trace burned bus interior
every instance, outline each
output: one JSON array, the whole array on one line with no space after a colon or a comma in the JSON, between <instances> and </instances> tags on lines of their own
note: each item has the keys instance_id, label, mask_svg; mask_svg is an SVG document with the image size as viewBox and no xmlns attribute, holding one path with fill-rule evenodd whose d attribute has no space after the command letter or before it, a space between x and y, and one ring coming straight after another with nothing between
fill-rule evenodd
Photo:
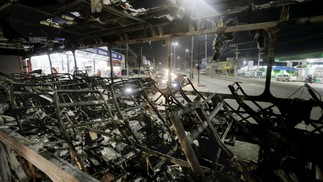
<instances>
[{"instance_id":1,"label":"burned bus interior","mask_svg":"<svg viewBox=\"0 0 323 182\"><path fill-rule=\"evenodd\" d=\"M322 41L323 17L320 0L204 0L184 1L167 0L145 1L131 0L40 0L36 1L24 0L2 0L0 4L1 36L0 55L17 55L23 59L35 55L69 51L104 46L110 49L146 42L161 41L166 47L167 67L172 70L171 45L173 38L203 35L214 35L212 62L220 62L235 51L229 51L239 45L239 41L253 41L256 48L246 52L250 56L258 56L259 50L263 52L267 70L262 92L256 95L248 93L241 82L234 81L226 86L228 93L203 91L189 78L184 78L180 81L169 79L162 89L155 80L149 77L127 78L117 77L112 74L108 77L92 76L78 69L74 74L63 73L35 76L36 72L0 73L0 182L24 181L106 181L246 181L251 182L260 181L323 181L323 150L321 146L323 127L323 104L320 93L308 83L304 83L298 91L306 93L306 97L279 97L271 92L272 83L271 74L277 55L309 51L322 51ZM129 58L127 65L138 60ZM312 117L314 110L316 117Z\"/></svg>"}]
</instances>

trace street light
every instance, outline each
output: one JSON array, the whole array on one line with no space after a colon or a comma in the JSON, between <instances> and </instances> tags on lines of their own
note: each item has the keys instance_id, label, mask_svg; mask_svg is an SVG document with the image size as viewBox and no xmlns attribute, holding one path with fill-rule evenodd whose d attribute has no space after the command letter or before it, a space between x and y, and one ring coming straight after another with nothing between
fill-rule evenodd
<instances>
[{"instance_id":1,"label":"street light","mask_svg":"<svg viewBox=\"0 0 323 182\"><path fill-rule=\"evenodd\" d=\"M172 44L173 48L173 58L174 66L173 64L173 69L174 71L176 67L175 60L176 56L175 58L175 47L179 44L177 42L173 42Z\"/></svg>"}]
</instances>

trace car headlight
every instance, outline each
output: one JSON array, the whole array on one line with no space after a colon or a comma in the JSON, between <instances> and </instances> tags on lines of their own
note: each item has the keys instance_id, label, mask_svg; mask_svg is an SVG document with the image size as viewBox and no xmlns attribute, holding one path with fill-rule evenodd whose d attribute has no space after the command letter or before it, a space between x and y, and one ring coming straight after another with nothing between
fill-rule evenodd
<instances>
[{"instance_id":1,"label":"car headlight","mask_svg":"<svg viewBox=\"0 0 323 182\"><path fill-rule=\"evenodd\" d=\"M177 82L173 82L172 85L172 87L178 87L178 83Z\"/></svg>"},{"instance_id":2,"label":"car headlight","mask_svg":"<svg viewBox=\"0 0 323 182\"><path fill-rule=\"evenodd\" d=\"M131 94L133 90L132 88L125 88L125 93L127 94Z\"/></svg>"}]
</instances>

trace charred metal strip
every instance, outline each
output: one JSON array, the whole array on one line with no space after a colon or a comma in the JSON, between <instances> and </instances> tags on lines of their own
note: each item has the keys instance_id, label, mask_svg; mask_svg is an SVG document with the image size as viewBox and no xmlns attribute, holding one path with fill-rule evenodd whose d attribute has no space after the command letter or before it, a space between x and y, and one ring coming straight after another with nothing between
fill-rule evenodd
<instances>
[{"instance_id":1,"label":"charred metal strip","mask_svg":"<svg viewBox=\"0 0 323 182\"><path fill-rule=\"evenodd\" d=\"M165 124L165 127L166 125L169 132L170 134L171 132L168 126L169 124L165 119L160 113L156 107L151 101L151 99L149 99L145 89L141 92L143 92L143 95L146 100L153 109L158 116L161 121ZM140 86L143 87L141 82L139 82Z\"/></svg>"},{"instance_id":2,"label":"charred metal strip","mask_svg":"<svg viewBox=\"0 0 323 182\"><path fill-rule=\"evenodd\" d=\"M229 104L225 104L228 108L229 112L230 110L231 115L235 114L240 117L239 121L238 121L239 123L246 122L250 124L251 124L249 120L248 119L252 117L247 113L247 112L243 110L244 111L240 111L241 107L240 104L237 109L235 109ZM247 114L247 116L242 116L246 114Z\"/></svg>"},{"instance_id":3,"label":"charred metal strip","mask_svg":"<svg viewBox=\"0 0 323 182\"><path fill-rule=\"evenodd\" d=\"M54 96L55 103L56 109L56 115L58 119L58 124L60 128L61 133L64 139L67 143L71 150L72 157L75 161L78 166L81 170L86 171L86 169L82 161L80 156L79 156L75 147L70 137L67 132L67 129L63 121L63 119L61 115L60 103L59 94L63 91L55 91ZM84 91L76 91L79 92L84 93ZM69 92L74 92L72 91L66 91Z\"/></svg>"},{"instance_id":4,"label":"charred metal strip","mask_svg":"<svg viewBox=\"0 0 323 182\"><path fill-rule=\"evenodd\" d=\"M197 158L193 149L187 136L186 135L185 130L181 122L177 113L175 113L171 116L171 120L173 124L177 135L181 144L183 150L188 161L193 172L196 173L197 176L199 176L200 180L205 182L207 181L203 170L202 169Z\"/></svg>"},{"instance_id":5,"label":"charred metal strip","mask_svg":"<svg viewBox=\"0 0 323 182\"><path fill-rule=\"evenodd\" d=\"M118 83L114 83L110 85L110 90L112 98L113 98L114 104L116 107L119 117L123 120L128 132L130 132L131 135L134 139L136 143L140 143L136 136L135 135L132 131L129 125L128 120L128 119L124 117L122 113L117 100L118 98L117 99L117 94L115 92L115 88L113 87L120 86L121 83L124 86L125 83L123 82L116 82Z\"/></svg>"},{"instance_id":6,"label":"charred metal strip","mask_svg":"<svg viewBox=\"0 0 323 182\"><path fill-rule=\"evenodd\" d=\"M17 133L9 129L5 128L0 128L0 139L3 143L11 148L21 156L37 167L39 169L49 176L51 180L56 181L75 181L75 182L79 181L98 182L98 181L89 175L79 170L70 164L63 160L49 153L37 144L30 141L23 137Z\"/></svg>"},{"instance_id":7,"label":"charred metal strip","mask_svg":"<svg viewBox=\"0 0 323 182\"><path fill-rule=\"evenodd\" d=\"M176 101L172 103L176 104L175 105L181 108L184 108L184 105L176 98L175 94L180 91L181 88L175 87L174 89L172 85L173 84L179 84L176 82L171 82L173 83L168 83L167 86L168 94L170 95L168 99L168 100L172 100Z\"/></svg>"},{"instance_id":8,"label":"charred metal strip","mask_svg":"<svg viewBox=\"0 0 323 182\"><path fill-rule=\"evenodd\" d=\"M104 103L104 101L100 101L101 100L97 101L91 101L79 102L65 103L61 103L57 106L60 107L62 108L63 107L81 106L91 106L100 105Z\"/></svg>"},{"instance_id":9,"label":"charred metal strip","mask_svg":"<svg viewBox=\"0 0 323 182\"><path fill-rule=\"evenodd\" d=\"M160 152L150 149L141 145L135 144L137 148L146 153L150 155L152 155L160 158L160 159L169 161L175 164L177 164L183 167L189 168L191 167L189 163L181 159L175 158L169 155L164 154ZM209 168L205 167L203 168L207 169Z\"/></svg>"},{"instance_id":10,"label":"charred metal strip","mask_svg":"<svg viewBox=\"0 0 323 182\"><path fill-rule=\"evenodd\" d=\"M250 24L238 25L232 26L228 26L224 28L214 29L207 29L191 31L186 32L176 33L176 36L180 37L189 36L199 35L212 34L216 34L232 32L239 32L264 29L265 30L270 29L277 26L282 26L282 27L293 24L298 25L304 25L310 23L322 23L323 19L323 16L315 16L311 17L301 18L289 19L288 21L282 22L278 21L266 22ZM128 39L130 40L124 41L113 41L114 45L122 45L126 43L130 44L132 43L136 43L146 41L151 41L164 40L173 37L173 35L169 34L163 34L165 35L161 35L154 37L144 37L139 39L133 38ZM121 30L119 31L115 31L118 32L123 31Z\"/></svg>"},{"instance_id":11,"label":"charred metal strip","mask_svg":"<svg viewBox=\"0 0 323 182\"><path fill-rule=\"evenodd\" d=\"M217 167L223 165L219 163L220 158L224 159L229 160L236 170L242 172L244 176L252 181L253 177L246 166L241 162L237 160L232 161L231 159L237 157L224 145L223 141L218 134L216 129L212 125L211 121L214 121L214 116L218 113L220 109L224 108L228 113L228 109L223 102L222 98L217 94L213 94L203 101L194 103L194 105L185 108L184 111L180 111L176 112L178 121L181 125L179 117L186 113L193 113L197 114L199 119L199 123L203 123L202 121L206 122L208 127L206 127L207 131L210 141L214 146L211 147L215 154L212 160L213 164L213 170L217 172ZM176 131L176 132L180 140L184 140L181 138L184 137L189 141L186 135L183 127L184 132L180 137ZM227 130L232 123L232 117L228 125ZM171 118L173 123L173 117L176 117L175 113ZM182 148L186 147L181 142ZM199 131L191 131L191 133L197 132ZM231 116L231 113L226 115ZM222 152L225 155L221 155ZM187 158L190 157L186 155ZM177 128L174 126L176 130Z\"/></svg>"},{"instance_id":12,"label":"charred metal strip","mask_svg":"<svg viewBox=\"0 0 323 182\"><path fill-rule=\"evenodd\" d=\"M211 122L212 118L213 119L220 109L222 109L222 104L220 104L221 107L217 107L212 111L210 115L205 111L205 103L212 98L218 95L214 95L208 98L199 105L201 105L200 107L202 108L197 109L197 112L202 120L205 120L208 124L209 127L206 128L210 134L210 136L209 134L211 140L217 146L221 146L214 149L216 150L215 152L216 154L213 162L214 162L215 166L214 164L215 168L217 164L220 159L220 155L222 151L225 151L228 156L233 155L230 150L229 150L224 146L219 137L216 131Z\"/></svg>"},{"instance_id":13,"label":"charred metal strip","mask_svg":"<svg viewBox=\"0 0 323 182\"><path fill-rule=\"evenodd\" d=\"M197 129L192 132L190 137L189 138L189 142L191 143L196 139L198 138L200 134L202 134L204 130L208 127L208 122L204 121L205 122L201 123L202 124L198 126Z\"/></svg>"},{"instance_id":14,"label":"charred metal strip","mask_svg":"<svg viewBox=\"0 0 323 182\"><path fill-rule=\"evenodd\" d=\"M22 132L24 132L24 126L28 126L25 123L23 126L22 120L26 118L26 116L31 115L26 113L26 110L30 109L34 109L31 113L36 111L36 110L41 114L47 115L46 114L45 109L53 108L54 106L55 105L51 105L52 99L53 84L43 83L11 83L10 86L9 92L8 92L12 109L19 127ZM48 100L43 98L45 96L49 98ZM41 100L44 101L46 100L46 104L45 102L41 102ZM33 122L29 120L28 122Z\"/></svg>"},{"instance_id":15,"label":"charred metal strip","mask_svg":"<svg viewBox=\"0 0 323 182\"><path fill-rule=\"evenodd\" d=\"M318 126L314 123L312 122L310 123L314 128L316 128L309 133L314 133L319 132L321 135L323 133L322 129L323 131L323 125L319 126Z\"/></svg>"},{"instance_id":16,"label":"charred metal strip","mask_svg":"<svg viewBox=\"0 0 323 182\"><path fill-rule=\"evenodd\" d=\"M241 87L240 87L239 83L235 82L237 83L234 83L234 85L230 85L228 86L231 92L240 106L248 113L249 113L252 118L255 119L258 124L260 124L264 122L262 118L251 108L243 102L243 101L238 94L238 91L241 91ZM236 85L236 88L233 86ZM246 94L243 92L242 92L242 93ZM261 108L259 105L258 106Z\"/></svg>"},{"instance_id":17,"label":"charred metal strip","mask_svg":"<svg viewBox=\"0 0 323 182\"><path fill-rule=\"evenodd\" d=\"M60 90L55 92L57 108L57 115L60 125L62 133L65 138L66 142L67 142L73 151L75 148L69 136L66 131L67 127L65 125L62 120L62 117L60 113L60 108L62 108L58 106L62 104L60 100L58 95L65 94L71 94L75 95L86 94L97 94L98 96L99 97L89 98L93 100L88 100L89 105L86 104L86 102L82 102L81 106L90 106L90 104L101 105L103 108L102 113L106 113L108 114L107 118L103 118L107 120L107 121L111 119L111 121L114 125L114 127L118 129L121 134L124 138L127 143L132 147L135 153L137 152L134 148L133 143L126 132L124 130L126 129L121 128L119 118L118 118L112 113L110 108L107 103L106 100L105 101L101 92L97 90L91 90L87 91L81 90ZM81 160L81 158L75 153L76 158L77 162L79 162L81 166L82 165ZM73 102L67 103L66 106L73 107ZM77 101L75 105L79 105ZM79 123L80 126L84 123Z\"/></svg>"},{"instance_id":18,"label":"charred metal strip","mask_svg":"<svg viewBox=\"0 0 323 182\"><path fill-rule=\"evenodd\" d=\"M7 146L0 142L0 170L1 168L0 175L0 181L11 181L11 179L13 175L10 170L9 161L8 162Z\"/></svg>"},{"instance_id":19,"label":"charred metal strip","mask_svg":"<svg viewBox=\"0 0 323 182\"><path fill-rule=\"evenodd\" d=\"M141 23L145 23L145 21L141 19L130 15L121 11L115 9L115 8L108 6L104 5L103 8L104 11L108 12L120 17L125 18L131 19Z\"/></svg>"},{"instance_id":20,"label":"charred metal strip","mask_svg":"<svg viewBox=\"0 0 323 182\"><path fill-rule=\"evenodd\" d=\"M234 122L234 119L232 118L227 127L221 138L221 140L223 143L228 134L231 129L232 131L232 126Z\"/></svg>"},{"instance_id":21,"label":"charred metal strip","mask_svg":"<svg viewBox=\"0 0 323 182\"><path fill-rule=\"evenodd\" d=\"M39 86L46 87L44 86L52 87L52 84L48 83L21 83L17 82L12 85L14 86Z\"/></svg>"},{"instance_id":22,"label":"charred metal strip","mask_svg":"<svg viewBox=\"0 0 323 182\"><path fill-rule=\"evenodd\" d=\"M190 83L189 84L192 88L194 93L196 93L203 99L205 99L203 95L196 89L194 85L191 81L192 80L188 79L186 80Z\"/></svg>"},{"instance_id":23,"label":"charred metal strip","mask_svg":"<svg viewBox=\"0 0 323 182\"><path fill-rule=\"evenodd\" d=\"M82 86L83 85L87 86L89 85L85 82L81 82L77 83L65 84L61 84L59 87L60 89L67 88L75 86Z\"/></svg>"},{"instance_id":24,"label":"charred metal strip","mask_svg":"<svg viewBox=\"0 0 323 182\"><path fill-rule=\"evenodd\" d=\"M16 95L47 95L51 94L47 92L31 92L25 91L27 92L19 91L14 91L13 94Z\"/></svg>"},{"instance_id":25,"label":"charred metal strip","mask_svg":"<svg viewBox=\"0 0 323 182\"><path fill-rule=\"evenodd\" d=\"M153 80L148 81L146 88L143 86L142 82L147 82L147 80L133 79L131 79L124 82L119 82L111 85L112 95L113 93L114 102L117 107L117 111L118 111L121 117L123 117L122 114L121 109L118 104L117 99L122 96L125 96L131 100L138 105L140 103L138 103L134 100L132 96L138 97L141 98L141 96L144 100L142 101L145 102L149 104L153 109L160 119L166 124L166 123L165 119L161 116L159 112L155 106L151 101L148 96L146 92L147 89L152 87L153 90L155 86L153 82L150 82ZM132 92L128 94L119 91L119 94L116 94L116 90L118 89L125 90L127 86L129 86L133 87L132 90Z\"/></svg>"},{"instance_id":26,"label":"charred metal strip","mask_svg":"<svg viewBox=\"0 0 323 182\"><path fill-rule=\"evenodd\" d=\"M187 86L188 85L192 87L194 92L195 90L193 89L195 89L193 84L192 84L191 80L187 78L188 79L183 80L184 83L183 86L180 84L179 85L179 91L182 96L187 103L191 103L192 102L190 98L186 95L183 89L183 87ZM197 94L200 95L199 92L196 91ZM187 82L189 83L186 83Z\"/></svg>"},{"instance_id":27,"label":"charred metal strip","mask_svg":"<svg viewBox=\"0 0 323 182\"><path fill-rule=\"evenodd\" d=\"M208 115L207 120L208 118L208 121L212 120L223 107L223 103L221 103L217 106L216 107L216 108L212 110L212 112Z\"/></svg>"}]
</instances>

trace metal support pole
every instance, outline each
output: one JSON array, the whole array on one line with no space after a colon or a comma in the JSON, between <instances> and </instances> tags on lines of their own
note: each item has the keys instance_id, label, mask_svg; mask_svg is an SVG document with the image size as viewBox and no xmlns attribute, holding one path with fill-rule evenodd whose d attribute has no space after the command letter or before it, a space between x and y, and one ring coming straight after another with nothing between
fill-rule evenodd
<instances>
[{"instance_id":1,"label":"metal support pole","mask_svg":"<svg viewBox=\"0 0 323 182\"><path fill-rule=\"evenodd\" d=\"M261 58L261 50L259 49L259 52L258 51L257 72L259 71L259 63L260 63L260 58ZM257 73L258 74L258 73Z\"/></svg>"},{"instance_id":2,"label":"metal support pole","mask_svg":"<svg viewBox=\"0 0 323 182\"><path fill-rule=\"evenodd\" d=\"M127 79L129 76L128 62L129 60L129 47L127 42L126 44L126 51L125 66L126 73Z\"/></svg>"},{"instance_id":3,"label":"metal support pole","mask_svg":"<svg viewBox=\"0 0 323 182\"><path fill-rule=\"evenodd\" d=\"M75 50L72 50L72 52L74 60L74 66L75 64L74 69L76 72L78 70L77 63L76 59Z\"/></svg>"},{"instance_id":4,"label":"metal support pole","mask_svg":"<svg viewBox=\"0 0 323 182\"><path fill-rule=\"evenodd\" d=\"M95 74L96 72L96 62L95 64L96 61L94 57L93 60L93 75L97 75Z\"/></svg>"},{"instance_id":5,"label":"metal support pole","mask_svg":"<svg viewBox=\"0 0 323 182\"><path fill-rule=\"evenodd\" d=\"M172 42L171 46L173 46L173 49L170 50L174 51L172 53L172 60L173 62L172 61L173 66L173 70L177 69L176 68L176 55L175 51L176 51L177 42Z\"/></svg>"},{"instance_id":6,"label":"metal support pole","mask_svg":"<svg viewBox=\"0 0 323 182\"><path fill-rule=\"evenodd\" d=\"M190 70L190 78L193 79L194 79L193 66L193 61L194 55L193 57L194 43L194 36L192 36L191 45L191 55Z\"/></svg>"},{"instance_id":7,"label":"metal support pole","mask_svg":"<svg viewBox=\"0 0 323 182\"><path fill-rule=\"evenodd\" d=\"M205 58L207 62L208 53L207 55L208 52L207 49L208 49L207 42L208 41L207 38L207 33L205 36Z\"/></svg>"},{"instance_id":8,"label":"metal support pole","mask_svg":"<svg viewBox=\"0 0 323 182\"><path fill-rule=\"evenodd\" d=\"M199 175L200 181L207 181L204 173L201 167L193 149L189 140L185 132L185 130L181 122L177 113L175 113L171 116L171 120L175 130L177 136L178 136L180 144L181 144L182 148L183 151L191 168L194 173Z\"/></svg>"},{"instance_id":9,"label":"metal support pole","mask_svg":"<svg viewBox=\"0 0 323 182\"><path fill-rule=\"evenodd\" d=\"M184 62L185 60L184 69L185 73L186 71L187 66L186 68L187 60L187 51L185 51L185 55Z\"/></svg>"},{"instance_id":10,"label":"metal support pole","mask_svg":"<svg viewBox=\"0 0 323 182\"><path fill-rule=\"evenodd\" d=\"M175 50L175 43L173 46L173 60L174 64L173 62L174 66L173 64L173 70L177 69L176 68L176 63Z\"/></svg>"},{"instance_id":11,"label":"metal support pole","mask_svg":"<svg viewBox=\"0 0 323 182\"><path fill-rule=\"evenodd\" d=\"M272 96L270 92L270 87L271 77L272 67L274 63L275 57L275 47L276 35L279 30L277 29L269 29L271 30L267 30L267 31L269 35L269 39L268 54L268 58L267 71L266 76L265 89L263 95L268 95L269 97Z\"/></svg>"},{"instance_id":12,"label":"metal support pole","mask_svg":"<svg viewBox=\"0 0 323 182\"><path fill-rule=\"evenodd\" d=\"M167 44L168 52L168 71L169 69L168 73L167 78L168 76L168 81L170 84L171 80L172 64L172 59L171 54L172 52L171 45L172 47L171 42L172 39L170 38L166 40Z\"/></svg>"},{"instance_id":13,"label":"metal support pole","mask_svg":"<svg viewBox=\"0 0 323 182\"><path fill-rule=\"evenodd\" d=\"M198 46L198 84L200 84L200 74L201 64L201 60L199 59L200 51L199 52L201 43L202 42L204 41L205 43L205 49L207 49L207 42L212 40L203 39L205 40L200 40ZM205 50L205 58L207 61L207 50Z\"/></svg>"},{"instance_id":14,"label":"metal support pole","mask_svg":"<svg viewBox=\"0 0 323 182\"><path fill-rule=\"evenodd\" d=\"M50 71L52 75L53 74L53 70L52 67L53 69L52 65L51 56L50 58L50 53L49 52L47 53L50 67Z\"/></svg>"},{"instance_id":15,"label":"metal support pole","mask_svg":"<svg viewBox=\"0 0 323 182\"><path fill-rule=\"evenodd\" d=\"M140 77L141 71L141 66L143 63L143 52L142 54L143 50L142 46L141 44L140 58L140 62L138 66L139 74L138 72L138 77Z\"/></svg>"},{"instance_id":16,"label":"metal support pole","mask_svg":"<svg viewBox=\"0 0 323 182\"><path fill-rule=\"evenodd\" d=\"M70 67L69 60L69 56L70 55L66 54L67 66L67 73L70 73Z\"/></svg>"},{"instance_id":17,"label":"metal support pole","mask_svg":"<svg viewBox=\"0 0 323 182\"><path fill-rule=\"evenodd\" d=\"M198 86L200 83L200 71L201 67L200 69L201 66L201 62L199 54L200 56L200 46L203 41L202 39L200 42L199 40L198 49L198 60L197 58L198 64L197 70L198 72L198 76L197 74L198 78Z\"/></svg>"},{"instance_id":18,"label":"metal support pole","mask_svg":"<svg viewBox=\"0 0 323 182\"><path fill-rule=\"evenodd\" d=\"M239 55L238 49L238 45L236 45L235 48L236 48L235 51L236 57L236 61L238 61L238 53Z\"/></svg>"},{"instance_id":19,"label":"metal support pole","mask_svg":"<svg viewBox=\"0 0 323 182\"><path fill-rule=\"evenodd\" d=\"M110 67L110 74L111 82L113 83L114 82L113 79L114 77L113 64L112 49L112 47L108 47L109 53Z\"/></svg>"}]
</instances>

